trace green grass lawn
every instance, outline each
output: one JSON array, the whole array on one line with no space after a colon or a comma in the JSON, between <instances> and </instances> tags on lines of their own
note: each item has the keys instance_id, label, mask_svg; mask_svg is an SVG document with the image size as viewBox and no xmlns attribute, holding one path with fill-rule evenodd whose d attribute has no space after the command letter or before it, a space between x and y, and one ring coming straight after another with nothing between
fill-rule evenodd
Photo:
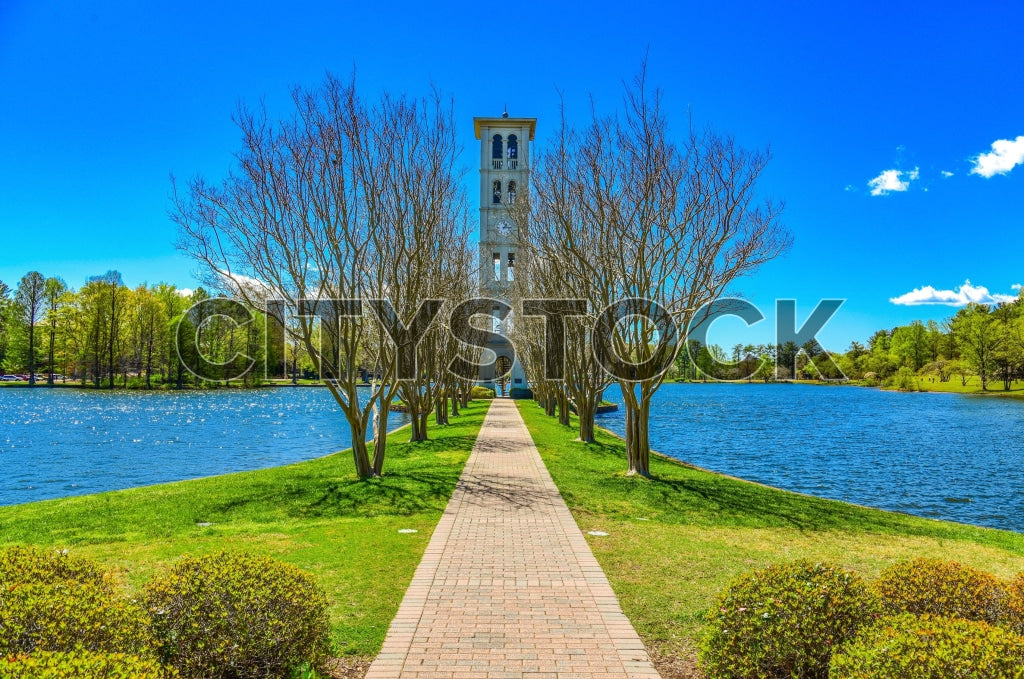
<instances>
[{"instance_id":1,"label":"green grass lawn","mask_svg":"<svg viewBox=\"0 0 1024 679\"><path fill-rule=\"evenodd\" d=\"M854 570L870 578L894 562L919 555L959 560L1005 577L1024 569L1024 534L935 521L799 495L701 470L655 455L651 461L653 479L625 476L625 443L607 431L599 430L596 444L584 444L574 440L578 430L560 425L532 402L519 402L520 410L549 471L583 531L600 530L610 535L586 538L608 576L624 610L649 648L660 656L693 659L705 612L718 592L738 574L776 562L802 558L828 561Z\"/></svg>"},{"instance_id":2,"label":"green grass lawn","mask_svg":"<svg viewBox=\"0 0 1024 679\"><path fill-rule=\"evenodd\" d=\"M940 382L937 377L933 378L926 376L916 378L919 391L955 393L966 394L976 394L1024 397L1024 381L1013 381L1010 390L1004 390L1002 380L990 379L988 383L988 389L983 391L980 378L976 376L969 377L965 385L959 376L953 376L946 382Z\"/></svg>"},{"instance_id":3,"label":"green grass lawn","mask_svg":"<svg viewBox=\"0 0 1024 679\"><path fill-rule=\"evenodd\" d=\"M366 481L356 480L350 453L344 452L288 466L64 499L0 507L0 545L23 543L70 549L73 553L97 559L123 572L126 587L135 588L184 554L202 554L226 549L266 554L313 572L327 592L331 607L334 640L337 653L364 656L376 654L471 450L489 403L476 401L448 426L430 428L431 442L408 444L406 429L391 435L382 478ZM401 528L417 529L415 534L398 534Z\"/></svg>"}]
</instances>

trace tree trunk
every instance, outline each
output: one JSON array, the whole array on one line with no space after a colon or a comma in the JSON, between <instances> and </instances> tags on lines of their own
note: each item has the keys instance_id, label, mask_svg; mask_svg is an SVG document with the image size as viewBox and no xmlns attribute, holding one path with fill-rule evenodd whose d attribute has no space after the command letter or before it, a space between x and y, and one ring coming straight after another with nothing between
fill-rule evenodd
<instances>
[{"instance_id":1,"label":"tree trunk","mask_svg":"<svg viewBox=\"0 0 1024 679\"><path fill-rule=\"evenodd\" d=\"M411 432L409 440L410 443L419 442L425 440L425 437L421 431L420 424L420 418L415 414L411 416Z\"/></svg>"},{"instance_id":2,"label":"tree trunk","mask_svg":"<svg viewBox=\"0 0 1024 679\"><path fill-rule=\"evenodd\" d=\"M435 422L440 425L440 424L449 425L448 416L448 402L447 397L442 390L435 402L436 403L435 412Z\"/></svg>"},{"instance_id":3,"label":"tree trunk","mask_svg":"<svg viewBox=\"0 0 1024 679\"><path fill-rule=\"evenodd\" d=\"M451 415L457 417L460 415L459 408L459 402L458 387L459 386L455 385L452 390L451 395Z\"/></svg>"},{"instance_id":4,"label":"tree trunk","mask_svg":"<svg viewBox=\"0 0 1024 679\"><path fill-rule=\"evenodd\" d=\"M380 411L377 428L374 440L374 453L372 465L372 476L381 476L386 449L388 430L388 420L389 412L385 409Z\"/></svg>"},{"instance_id":5,"label":"tree trunk","mask_svg":"<svg viewBox=\"0 0 1024 679\"><path fill-rule=\"evenodd\" d=\"M348 394L349 398L344 397L337 386L328 381L328 389L344 413L350 428L352 443L352 451L356 474L360 479L364 479L380 475L375 472L370 460L367 441L367 424L362 417L358 404L358 397L352 393ZM381 466L386 450L386 439L383 443L374 441L374 462L379 456ZM386 414L381 417L375 434L387 429L387 420Z\"/></svg>"},{"instance_id":6,"label":"tree trunk","mask_svg":"<svg viewBox=\"0 0 1024 679\"><path fill-rule=\"evenodd\" d=\"M29 387L35 387L35 360L34 337L35 333L34 318L29 319L29 354L28 358L29 376Z\"/></svg>"},{"instance_id":7,"label":"tree trunk","mask_svg":"<svg viewBox=\"0 0 1024 679\"><path fill-rule=\"evenodd\" d=\"M595 424L596 400L592 399L587 399L578 404L579 430L579 440L586 443L592 443L595 439Z\"/></svg>"},{"instance_id":8,"label":"tree trunk","mask_svg":"<svg viewBox=\"0 0 1024 679\"><path fill-rule=\"evenodd\" d=\"M571 416L570 401L564 387L559 389L558 397L559 423L564 426L571 426Z\"/></svg>"},{"instance_id":9,"label":"tree trunk","mask_svg":"<svg viewBox=\"0 0 1024 679\"><path fill-rule=\"evenodd\" d=\"M556 413L557 402L553 394L546 390L544 402L545 415L553 417Z\"/></svg>"},{"instance_id":10,"label":"tree trunk","mask_svg":"<svg viewBox=\"0 0 1024 679\"><path fill-rule=\"evenodd\" d=\"M425 402L426 400L415 387L411 387L402 391L407 409L411 419L411 433L409 441L412 443L428 440L426 428L427 416L427 410L432 404Z\"/></svg>"},{"instance_id":11,"label":"tree trunk","mask_svg":"<svg viewBox=\"0 0 1024 679\"><path fill-rule=\"evenodd\" d=\"M154 343L152 337L153 328L150 328L150 338L147 344L146 376L145 386L147 390L152 388L151 382L152 370L153 347Z\"/></svg>"},{"instance_id":12,"label":"tree trunk","mask_svg":"<svg viewBox=\"0 0 1024 679\"><path fill-rule=\"evenodd\" d=\"M114 389L115 375L115 354L116 332L116 289L112 287L111 292L111 305L110 309L111 313L110 322L111 322L109 342L109 354L108 369L110 381L109 389Z\"/></svg>"},{"instance_id":13,"label":"tree trunk","mask_svg":"<svg viewBox=\"0 0 1024 679\"><path fill-rule=\"evenodd\" d=\"M55 328L52 322L49 337L48 364L48 372L47 383L49 387L54 387L54 357L55 335Z\"/></svg>"},{"instance_id":14,"label":"tree trunk","mask_svg":"<svg viewBox=\"0 0 1024 679\"><path fill-rule=\"evenodd\" d=\"M648 433L650 406L650 396L645 398L642 394L639 399L630 391L623 389L626 414L625 436L627 452L627 475L638 475L650 478L649 461L649 455L650 451Z\"/></svg>"},{"instance_id":15,"label":"tree trunk","mask_svg":"<svg viewBox=\"0 0 1024 679\"><path fill-rule=\"evenodd\" d=\"M360 425L352 425L353 436L352 447L353 457L357 476L361 479L364 479L380 475L374 473L374 469L370 462L368 451L368 447L365 438L365 429ZM375 445L375 459L378 453ZM362 436L356 436L358 432ZM383 450L379 453L383 456Z\"/></svg>"}]
</instances>

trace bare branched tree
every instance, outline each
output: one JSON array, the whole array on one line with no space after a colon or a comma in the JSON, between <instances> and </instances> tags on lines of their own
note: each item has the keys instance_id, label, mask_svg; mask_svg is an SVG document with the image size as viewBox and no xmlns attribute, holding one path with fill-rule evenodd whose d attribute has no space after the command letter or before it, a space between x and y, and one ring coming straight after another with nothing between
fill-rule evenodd
<instances>
[{"instance_id":1,"label":"bare branched tree","mask_svg":"<svg viewBox=\"0 0 1024 679\"><path fill-rule=\"evenodd\" d=\"M277 321L299 338L318 367L351 428L355 472L362 478L381 474L386 446L388 412L398 390L398 351L379 321L379 312L389 310L370 300L387 300L393 317L408 326L425 298L445 296L446 290L437 288L450 253L466 248L465 199L456 162L458 152L451 108L436 91L424 100L386 95L370 106L358 96L354 78L344 82L330 75L319 89L293 91L296 112L291 119L272 124L265 111L241 108L235 119L243 134L243 148L237 155L238 167L219 187L195 178L183 196L176 191L173 217L182 229L181 247L201 263L212 281L268 314L282 306L298 310L296 322ZM365 439L373 432L373 459ZM268 300L284 301L281 306L268 305ZM364 300L361 306L346 300Z\"/></svg>"},{"instance_id":2,"label":"bare branched tree","mask_svg":"<svg viewBox=\"0 0 1024 679\"><path fill-rule=\"evenodd\" d=\"M768 152L747 152L730 139L710 131L689 133L677 142L670 135L658 92L647 89L645 67L626 89L622 109L616 116L601 116L595 111L589 124L580 130L570 125L563 114L560 127L534 165L528 237L534 271L551 273L534 280L545 285L545 293L588 300L590 318L572 322L566 388L581 414L581 439L593 437L593 410L607 381L594 358L609 357L636 367L616 376L624 396L628 473L649 475L648 425L651 400L666 374L649 366L666 364L662 341L684 347L685 329L709 303L723 296L733 282L785 251L790 238L778 222L781 206L757 199L756 182L769 159ZM605 308L631 298L651 300L665 309L679 331L674 339L663 324L640 318L627 318L605 330L611 335L607 342L594 342L593 321Z\"/></svg>"}]
</instances>

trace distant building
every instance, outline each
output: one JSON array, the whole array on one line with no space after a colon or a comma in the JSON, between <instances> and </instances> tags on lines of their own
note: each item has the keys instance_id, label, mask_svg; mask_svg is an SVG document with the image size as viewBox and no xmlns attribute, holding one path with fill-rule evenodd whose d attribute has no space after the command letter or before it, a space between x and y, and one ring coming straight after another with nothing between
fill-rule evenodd
<instances>
[{"instance_id":1,"label":"distant building","mask_svg":"<svg viewBox=\"0 0 1024 679\"><path fill-rule=\"evenodd\" d=\"M480 168L480 293L484 296L508 302L510 285L514 279L517 263L521 264L519 229L509 216L509 209L519 197L527 195L530 178L531 144L535 137L536 118L512 118L506 112L500 117L474 117L474 134L481 143ZM527 388L525 373L519 361L511 361L512 351L508 341L494 341L487 346L498 356L493 367L481 368L480 381L494 386L499 394L508 394L511 388ZM495 317L495 331L501 332L505 319Z\"/></svg>"}]
</instances>

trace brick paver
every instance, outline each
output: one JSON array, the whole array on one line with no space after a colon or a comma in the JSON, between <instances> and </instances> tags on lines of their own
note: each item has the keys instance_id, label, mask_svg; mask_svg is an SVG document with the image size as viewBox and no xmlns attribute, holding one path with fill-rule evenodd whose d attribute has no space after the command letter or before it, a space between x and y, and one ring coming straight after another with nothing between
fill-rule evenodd
<instances>
[{"instance_id":1,"label":"brick paver","mask_svg":"<svg viewBox=\"0 0 1024 679\"><path fill-rule=\"evenodd\" d=\"M588 679L658 678L638 635L623 613L605 576L550 477L513 402L499 399L493 402L458 485L434 533L367 679L481 678Z\"/></svg>"}]
</instances>

